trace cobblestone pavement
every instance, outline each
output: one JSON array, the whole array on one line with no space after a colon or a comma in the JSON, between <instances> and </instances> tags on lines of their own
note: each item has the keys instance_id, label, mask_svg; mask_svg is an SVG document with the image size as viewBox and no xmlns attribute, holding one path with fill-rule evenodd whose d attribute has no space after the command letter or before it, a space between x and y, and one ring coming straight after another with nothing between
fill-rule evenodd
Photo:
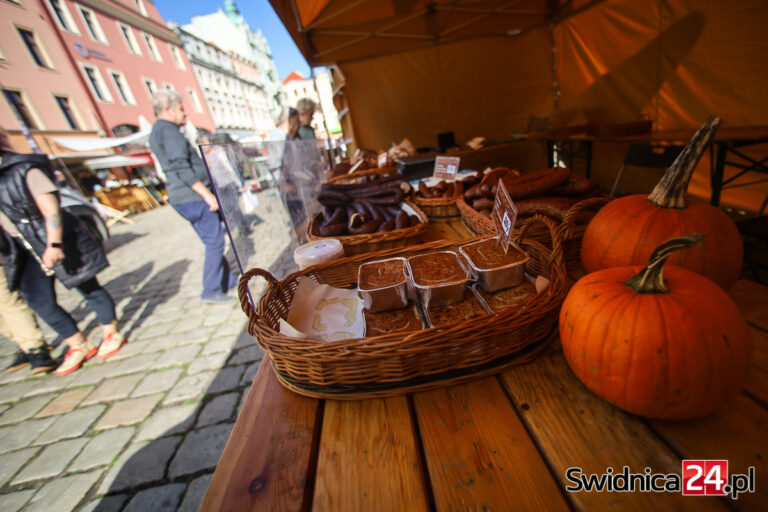
<instances>
[{"instance_id":1,"label":"cobblestone pavement","mask_svg":"<svg viewBox=\"0 0 768 512\"><path fill-rule=\"evenodd\" d=\"M85 367L63 378L52 375L29 377L27 369L0 374L0 511L108 511L197 510L263 355L253 339L245 332L246 318L235 300L231 305L204 305L200 300L203 247L190 225L168 205L130 218L136 223L116 225L106 245L111 266L98 276L116 300L120 327L131 340L119 353L105 362L88 362ZM270 190L260 193L250 237L257 252L253 264L272 270L278 278L294 270L288 217L280 201ZM100 328L79 294L56 285L60 302L77 320L90 340L99 342ZM8 340L0 340L0 365L8 366L17 347ZM46 338L54 344L59 342L45 325ZM53 354L60 357L67 348L59 343Z\"/></svg>"}]
</instances>

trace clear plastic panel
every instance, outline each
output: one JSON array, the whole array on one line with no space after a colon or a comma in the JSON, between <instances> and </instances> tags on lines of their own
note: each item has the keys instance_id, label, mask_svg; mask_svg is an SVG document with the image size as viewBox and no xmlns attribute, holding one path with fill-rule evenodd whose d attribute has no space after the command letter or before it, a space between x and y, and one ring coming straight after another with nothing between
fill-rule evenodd
<instances>
[{"instance_id":1,"label":"clear plastic panel","mask_svg":"<svg viewBox=\"0 0 768 512\"><path fill-rule=\"evenodd\" d=\"M329 171L328 153L317 147L315 140L291 140L225 144L208 144L199 146L229 235L230 246L227 250L227 257L233 268L239 268L241 274L249 269L256 267L270 271L278 280L299 269L293 261L293 250L305 242L306 227L310 217L322 209L317 200L319 190ZM252 279L251 294L257 301L264 289L263 280Z\"/></svg>"}]
</instances>

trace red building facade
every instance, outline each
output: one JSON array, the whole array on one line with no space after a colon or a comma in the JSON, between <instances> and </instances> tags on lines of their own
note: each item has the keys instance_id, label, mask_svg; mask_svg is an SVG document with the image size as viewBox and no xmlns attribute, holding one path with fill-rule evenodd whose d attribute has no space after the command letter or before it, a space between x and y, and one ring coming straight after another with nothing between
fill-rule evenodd
<instances>
[{"instance_id":1,"label":"red building facade","mask_svg":"<svg viewBox=\"0 0 768 512\"><path fill-rule=\"evenodd\" d=\"M152 94L161 88L170 88L180 93L184 99L188 119L198 128L213 131L214 125L178 36L167 27L152 1L146 0L40 0L45 6L51 22L58 32L62 43L76 70L82 77L97 109L99 117L109 135L124 135L136 130L141 116L151 123L155 120L151 104Z\"/></svg>"}]
</instances>

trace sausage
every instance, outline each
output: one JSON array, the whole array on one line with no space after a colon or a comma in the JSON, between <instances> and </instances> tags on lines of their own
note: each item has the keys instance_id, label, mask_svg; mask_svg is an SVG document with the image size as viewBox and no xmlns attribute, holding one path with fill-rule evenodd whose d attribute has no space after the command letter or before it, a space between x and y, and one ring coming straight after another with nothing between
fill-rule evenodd
<instances>
[{"instance_id":1,"label":"sausage","mask_svg":"<svg viewBox=\"0 0 768 512\"><path fill-rule=\"evenodd\" d=\"M449 198L453 196L455 187L455 182L448 184L442 194L443 199L444 198Z\"/></svg>"},{"instance_id":2,"label":"sausage","mask_svg":"<svg viewBox=\"0 0 768 512\"><path fill-rule=\"evenodd\" d=\"M337 224L344 223L346 214L346 209L342 207L338 207L328 216L323 224L324 226ZM323 214L326 215L326 210L324 210Z\"/></svg>"},{"instance_id":3,"label":"sausage","mask_svg":"<svg viewBox=\"0 0 768 512\"><path fill-rule=\"evenodd\" d=\"M487 209L483 209L478 212L487 217L491 217L492 210Z\"/></svg>"},{"instance_id":4,"label":"sausage","mask_svg":"<svg viewBox=\"0 0 768 512\"><path fill-rule=\"evenodd\" d=\"M396 229L400 229L408 227L408 214L404 210L400 210L395 218L395 225Z\"/></svg>"},{"instance_id":5,"label":"sausage","mask_svg":"<svg viewBox=\"0 0 768 512\"><path fill-rule=\"evenodd\" d=\"M596 188L598 185L588 178L572 172L566 182L552 192L564 196L580 195L587 194Z\"/></svg>"},{"instance_id":6,"label":"sausage","mask_svg":"<svg viewBox=\"0 0 768 512\"><path fill-rule=\"evenodd\" d=\"M441 193L445 191L448 185L443 179L436 184L434 188Z\"/></svg>"},{"instance_id":7,"label":"sausage","mask_svg":"<svg viewBox=\"0 0 768 512\"><path fill-rule=\"evenodd\" d=\"M350 201L350 197L346 193L333 190L322 190L318 197L319 203L324 204L325 202L334 203L340 203L344 204Z\"/></svg>"},{"instance_id":8,"label":"sausage","mask_svg":"<svg viewBox=\"0 0 768 512\"><path fill-rule=\"evenodd\" d=\"M515 202L519 215L525 215L542 214L558 220L562 220L568 211L578 200L566 197L536 197L532 198L519 200Z\"/></svg>"},{"instance_id":9,"label":"sausage","mask_svg":"<svg viewBox=\"0 0 768 512\"><path fill-rule=\"evenodd\" d=\"M464 192L464 197L465 201L470 201L474 199L475 199L477 191L480 187L480 183L478 183L472 186Z\"/></svg>"},{"instance_id":10,"label":"sausage","mask_svg":"<svg viewBox=\"0 0 768 512\"><path fill-rule=\"evenodd\" d=\"M379 232L390 231L394 229L395 227L395 220L394 218L390 218L390 219L382 223L379 227L377 231Z\"/></svg>"},{"instance_id":11,"label":"sausage","mask_svg":"<svg viewBox=\"0 0 768 512\"><path fill-rule=\"evenodd\" d=\"M478 189L476 193L476 198L480 198L489 197L491 192L491 188L490 186L486 184L482 184Z\"/></svg>"},{"instance_id":12,"label":"sausage","mask_svg":"<svg viewBox=\"0 0 768 512\"><path fill-rule=\"evenodd\" d=\"M418 185L419 193L423 198L432 198L433 196L432 192L431 191L423 181L420 181Z\"/></svg>"},{"instance_id":13,"label":"sausage","mask_svg":"<svg viewBox=\"0 0 768 512\"><path fill-rule=\"evenodd\" d=\"M454 191L452 197L454 198L458 198L462 196L464 191L464 182L462 181L456 181L454 184Z\"/></svg>"},{"instance_id":14,"label":"sausage","mask_svg":"<svg viewBox=\"0 0 768 512\"><path fill-rule=\"evenodd\" d=\"M502 178L512 200L532 197L539 196L554 189L568 180L570 173L569 169L561 168L551 168L527 174L521 177L508 180L508 176Z\"/></svg>"},{"instance_id":15,"label":"sausage","mask_svg":"<svg viewBox=\"0 0 768 512\"><path fill-rule=\"evenodd\" d=\"M381 223L377 221L369 221L357 227L352 228L348 229L351 234L363 234L374 233L377 229Z\"/></svg>"},{"instance_id":16,"label":"sausage","mask_svg":"<svg viewBox=\"0 0 768 512\"><path fill-rule=\"evenodd\" d=\"M342 223L320 226L317 233L321 236L335 236L343 234L346 229L346 223Z\"/></svg>"},{"instance_id":17,"label":"sausage","mask_svg":"<svg viewBox=\"0 0 768 512\"><path fill-rule=\"evenodd\" d=\"M474 209L479 211L485 209L492 209L494 205L494 200L489 198L478 198L473 201L472 206Z\"/></svg>"}]
</instances>

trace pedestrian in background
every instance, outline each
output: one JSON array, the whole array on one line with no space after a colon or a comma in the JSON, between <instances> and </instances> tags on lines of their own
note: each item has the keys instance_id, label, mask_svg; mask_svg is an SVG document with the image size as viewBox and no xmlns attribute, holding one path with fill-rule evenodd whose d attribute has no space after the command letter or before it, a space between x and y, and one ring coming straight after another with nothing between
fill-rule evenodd
<instances>
[{"instance_id":1,"label":"pedestrian in background","mask_svg":"<svg viewBox=\"0 0 768 512\"><path fill-rule=\"evenodd\" d=\"M317 109L317 104L312 100L308 98L302 98L297 101L296 110L298 111L299 127L297 134L298 139L310 140L316 138L314 130L311 125L312 119L314 114Z\"/></svg>"},{"instance_id":2,"label":"pedestrian in background","mask_svg":"<svg viewBox=\"0 0 768 512\"><path fill-rule=\"evenodd\" d=\"M210 180L199 155L179 130L186 120L182 97L178 92L170 90L160 90L153 97L153 110L157 120L153 126L150 138L150 145L166 175L166 188L169 203L183 217L189 221L205 246L205 253L203 269L203 290L201 296L203 302L215 304L229 303L234 299L225 293L237 284L236 276L231 272L224 256L225 240L225 229L222 223L216 198L210 190Z\"/></svg>"},{"instance_id":3,"label":"pedestrian in background","mask_svg":"<svg viewBox=\"0 0 768 512\"><path fill-rule=\"evenodd\" d=\"M63 338L69 348L61 365L56 370L56 375L65 375L76 370L88 359L95 355L100 359L106 359L118 351L127 340L117 328L114 302L109 294L97 281L96 274L108 266L103 249L76 217L60 207L58 194L48 156L41 154L20 154L13 152L6 132L0 127L0 221L11 242L2 260L9 292L18 289L30 307ZM74 320L57 302L54 285L54 276L67 288L75 287L84 297L90 308L94 310L103 332L103 338L98 348L87 341Z\"/></svg>"}]
</instances>

